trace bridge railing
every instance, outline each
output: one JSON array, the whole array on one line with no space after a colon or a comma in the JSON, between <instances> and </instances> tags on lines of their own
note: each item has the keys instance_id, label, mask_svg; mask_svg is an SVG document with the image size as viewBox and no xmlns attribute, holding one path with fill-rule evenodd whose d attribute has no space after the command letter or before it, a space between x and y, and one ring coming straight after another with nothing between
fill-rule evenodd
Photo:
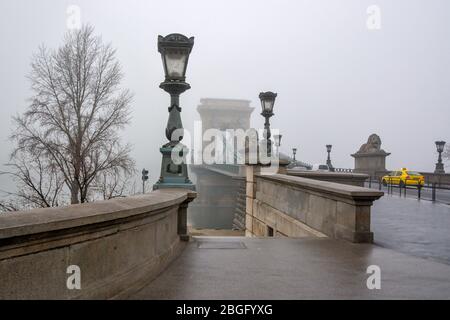
<instances>
[{"instance_id":1,"label":"bridge railing","mask_svg":"<svg viewBox=\"0 0 450 320\"><path fill-rule=\"evenodd\" d=\"M123 298L139 289L149 282L175 258L185 245L180 239L186 239L186 210L189 202L197 195L193 192L182 189L162 189L143 195L64 207L38 209L22 212L0 214L0 299L66 299L75 298L90 299Z\"/></svg>"},{"instance_id":2,"label":"bridge railing","mask_svg":"<svg viewBox=\"0 0 450 320\"><path fill-rule=\"evenodd\" d=\"M415 180L406 181L401 184L396 182L395 183L388 181L384 184L380 178L376 180L374 179L368 180L365 184L366 187L379 190L384 191L388 194L401 197L407 198L413 198L419 200L424 200L443 203L450 204L450 186L436 183L425 183L422 187L422 185L417 184Z\"/></svg>"},{"instance_id":3,"label":"bridge railing","mask_svg":"<svg viewBox=\"0 0 450 320\"><path fill-rule=\"evenodd\" d=\"M334 171L340 173L353 173L354 171L353 169L347 168L334 168Z\"/></svg>"},{"instance_id":4,"label":"bridge railing","mask_svg":"<svg viewBox=\"0 0 450 320\"><path fill-rule=\"evenodd\" d=\"M380 198L384 193L376 190L350 185L282 174L264 174L264 168L257 166L247 166L246 189L246 236L253 236L327 237L355 242L373 242L373 234L370 229L370 211L373 201Z\"/></svg>"}]
</instances>

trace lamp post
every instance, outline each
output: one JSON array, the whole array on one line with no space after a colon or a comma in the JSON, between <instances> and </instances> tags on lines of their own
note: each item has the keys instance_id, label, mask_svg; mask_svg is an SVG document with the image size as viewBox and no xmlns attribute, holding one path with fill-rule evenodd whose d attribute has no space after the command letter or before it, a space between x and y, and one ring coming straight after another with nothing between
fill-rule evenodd
<instances>
[{"instance_id":1,"label":"lamp post","mask_svg":"<svg viewBox=\"0 0 450 320\"><path fill-rule=\"evenodd\" d=\"M258 95L261 101L262 111L261 115L265 118L264 129L264 138L261 143L263 146L266 145L267 156L271 157L271 142L270 138L271 136L269 119L274 115L273 110L275 99L277 96L277 94L269 91L270 92L262 92Z\"/></svg>"},{"instance_id":2,"label":"lamp post","mask_svg":"<svg viewBox=\"0 0 450 320\"><path fill-rule=\"evenodd\" d=\"M296 162L296 158L297 148L294 148L292 149L293 153L293 162L295 163Z\"/></svg>"},{"instance_id":3,"label":"lamp post","mask_svg":"<svg viewBox=\"0 0 450 320\"><path fill-rule=\"evenodd\" d=\"M148 173L149 175L149 171L144 168L142 171L142 193L145 194L145 184L146 182L149 178Z\"/></svg>"},{"instance_id":4,"label":"lamp post","mask_svg":"<svg viewBox=\"0 0 450 320\"><path fill-rule=\"evenodd\" d=\"M281 144L281 140L282 136L281 134L277 134L275 135L274 136L274 140L277 151L277 154L279 154L279 148Z\"/></svg>"},{"instance_id":5,"label":"lamp post","mask_svg":"<svg viewBox=\"0 0 450 320\"><path fill-rule=\"evenodd\" d=\"M274 141L276 146L279 147L281 145L281 141L282 135L278 134L276 135L274 135Z\"/></svg>"},{"instance_id":6,"label":"lamp post","mask_svg":"<svg viewBox=\"0 0 450 320\"><path fill-rule=\"evenodd\" d=\"M189 179L187 169L186 161L186 156L189 151L181 142L183 135L183 128L181 118L181 109L179 103L179 98L180 94L189 89L190 85L185 82L185 77L189 56L194 43L194 37L188 38L183 35L174 33L166 36L158 36L158 50L161 55L165 74L165 81L160 84L160 88L170 94L171 100L169 108L169 117L165 132L166 138L170 141L159 148L162 155L162 159L161 174L159 180L154 184L153 189L180 187L194 190L195 187Z\"/></svg>"},{"instance_id":7,"label":"lamp post","mask_svg":"<svg viewBox=\"0 0 450 320\"><path fill-rule=\"evenodd\" d=\"M435 142L437 150L437 151L439 154L434 173L443 174L445 173L443 161L442 163L442 153L444 150L444 149L446 142L444 141L437 141Z\"/></svg>"},{"instance_id":8,"label":"lamp post","mask_svg":"<svg viewBox=\"0 0 450 320\"><path fill-rule=\"evenodd\" d=\"M326 163L329 168L330 171L334 171L334 169L331 162L330 154L332 149L332 145L328 144L327 146L326 144L326 149L328 154Z\"/></svg>"}]
</instances>

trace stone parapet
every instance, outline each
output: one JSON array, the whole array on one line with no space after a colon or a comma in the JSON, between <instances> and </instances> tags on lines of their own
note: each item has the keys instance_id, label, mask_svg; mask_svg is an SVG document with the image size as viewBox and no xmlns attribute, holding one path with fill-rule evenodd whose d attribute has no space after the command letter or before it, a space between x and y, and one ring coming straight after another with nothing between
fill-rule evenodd
<instances>
[{"instance_id":1,"label":"stone parapet","mask_svg":"<svg viewBox=\"0 0 450 320\"><path fill-rule=\"evenodd\" d=\"M378 191L361 187L280 174L267 175L261 174L255 166L249 167L247 173L247 182L246 235L251 236L319 237L324 236L337 239L342 239L352 242L373 242L373 234L370 229L370 208L374 200L378 199L385 193Z\"/></svg>"},{"instance_id":2,"label":"stone parapet","mask_svg":"<svg viewBox=\"0 0 450 320\"><path fill-rule=\"evenodd\" d=\"M185 189L163 189L144 195L123 198L65 207L38 209L22 212L0 214L0 299L105 299L125 297L144 286L163 270L178 254L185 245L179 238L186 239L186 205L195 198L196 193ZM66 284L69 276L67 272L69 266L76 266L80 268L81 290L69 289Z\"/></svg>"}]
</instances>

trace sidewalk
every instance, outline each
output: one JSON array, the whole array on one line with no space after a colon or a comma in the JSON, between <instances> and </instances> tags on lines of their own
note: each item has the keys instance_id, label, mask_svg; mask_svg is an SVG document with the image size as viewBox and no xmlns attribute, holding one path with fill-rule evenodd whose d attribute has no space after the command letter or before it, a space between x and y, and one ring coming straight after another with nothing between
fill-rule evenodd
<instances>
[{"instance_id":1,"label":"sidewalk","mask_svg":"<svg viewBox=\"0 0 450 320\"><path fill-rule=\"evenodd\" d=\"M450 299L450 265L410 256L374 245L366 244L355 244L329 239L309 239L224 237L199 237L191 241L180 257L161 275L137 294L133 295L130 299ZM369 276L365 271L369 265L378 265L381 269L381 290L369 290L366 285L366 281Z\"/></svg>"}]
</instances>

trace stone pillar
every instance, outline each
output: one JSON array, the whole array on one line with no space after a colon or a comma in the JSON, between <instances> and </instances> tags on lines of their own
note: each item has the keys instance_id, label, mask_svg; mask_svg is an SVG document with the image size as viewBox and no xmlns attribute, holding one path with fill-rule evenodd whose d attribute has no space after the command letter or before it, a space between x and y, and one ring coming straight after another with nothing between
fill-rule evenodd
<instances>
[{"instance_id":1,"label":"stone pillar","mask_svg":"<svg viewBox=\"0 0 450 320\"><path fill-rule=\"evenodd\" d=\"M187 226L187 212L188 204L195 199L196 195L195 191L194 193L190 193L188 194L188 198L182 203L179 206L177 220L177 232L179 236L181 241L189 241L189 236Z\"/></svg>"},{"instance_id":2,"label":"stone pillar","mask_svg":"<svg viewBox=\"0 0 450 320\"><path fill-rule=\"evenodd\" d=\"M383 151L375 153L357 153L350 155L355 158L355 162L354 171L356 173L363 173L367 174L371 176L375 176L377 172L383 172L387 171L386 168L386 157L390 154Z\"/></svg>"},{"instance_id":3,"label":"stone pillar","mask_svg":"<svg viewBox=\"0 0 450 320\"><path fill-rule=\"evenodd\" d=\"M376 176L378 172L386 172L386 157L390 155L390 153L384 151L381 147L381 141L380 137L376 134L369 135L369 137L367 142L361 146L359 150L355 153L351 155L355 160L354 173L364 173L369 175L372 177Z\"/></svg>"},{"instance_id":4,"label":"stone pillar","mask_svg":"<svg viewBox=\"0 0 450 320\"><path fill-rule=\"evenodd\" d=\"M249 237L253 237L253 203L256 198L256 188L255 173L260 172L260 167L257 165L247 165L246 168L246 208L245 213L246 211L245 226L245 236Z\"/></svg>"}]
</instances>

